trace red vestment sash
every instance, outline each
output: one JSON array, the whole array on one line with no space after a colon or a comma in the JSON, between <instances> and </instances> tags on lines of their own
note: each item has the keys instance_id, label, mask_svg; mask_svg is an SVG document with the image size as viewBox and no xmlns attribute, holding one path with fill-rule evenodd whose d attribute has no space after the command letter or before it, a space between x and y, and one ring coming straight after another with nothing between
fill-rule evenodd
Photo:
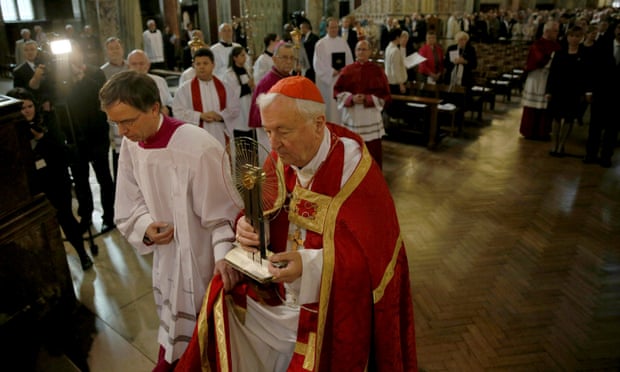
<instances>
[{"instance_id":1,"label":"red vestment sash","mask_svg":"<svg viewBox=\"0 0 620 372\"><path fill-rule=\"evenodd\" d=\"M300 311L297 343L288 371L315 371L371 370L416 371L417 367L413 313L407 258L399 229L395 208L383 176L359 137L345 128L329 125L331 132L355 139L363 149L362 158L350 179L341 187L344 145L335 148L315 177L313 190L332 194L329 216L321 235L307 231L306 247L323 247L323 270L318 304L304 304ZM231 368L226 312L217 305L227 301L211 301L211 286L205 300L203 309L197 324L198 330L176 369L185 371L221 369ZM285 221L283 230L271 230L275 250L285 248L289 221ZM294 173L287 170L286 180L290 187ZM215 321L206 322L203 313L216 317ZM216 276L211 284L222 281ZM279 218L286 218L286 213L280 213ZM222 290L218 298L225 298ZM272 221L271 226L278 225L277 221Z\"/></svg>"},{"instance_id":2,"label":"red vestment sash","mask_svg":"<svg viewBox=\"0 0 620 372\"><path fill-rule=\"evenodd\" d=\"M202 113L203 111L202 99L200 91L199 79L196 77L194 77L191 82L192 104L194 110ZM226 92L225 88L223 84L217 77L213 76L212 78L215 86L219 101L220 107L220 111L223 111L226 107ZM204 127L204 122L201 118L199 125L201 128Z\"/></svg>"}]
</instances>

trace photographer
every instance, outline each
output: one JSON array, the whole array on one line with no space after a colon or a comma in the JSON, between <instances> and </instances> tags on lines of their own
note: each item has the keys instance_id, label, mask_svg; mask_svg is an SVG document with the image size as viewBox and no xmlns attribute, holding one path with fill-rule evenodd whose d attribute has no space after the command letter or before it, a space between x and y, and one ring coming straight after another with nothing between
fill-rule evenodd
<instances>
[{"instance_id":1,"label":"photographer","mask_svg":"<svg viewBox=\"0 0 620 372\"><path fill-rule=\"evenodd\" d=\"M69 75L66 81L57 81L58 89L62 87L65 93L59 92L59 97L57 111L67 116L64 124L69 127L65 131L69 141L73 146L71 169L74 180L77 199L79 204L78 213L81 218L81 227L85 230L90 226L94 204L89 179L89 164L93 169L100 187L100 198L103 211L101 232L106 232L114 228L114 184L112 178L108 156L110 144L109 129L105 114L101 111L98 96L99 91L106 81L104 73L96 66L84 64L83 56L78 46L74 44L69 60ZM64 105L59 104L61 97L65 100Z\"/></svg>"},{"instance_id":2,"label":"photographer","mask_svg":"<svg viewBox=\"0 0 620 372\"><path fill-rule=\"evenodd\" d=\"M33 171L31 175L31 185L33 194L44 192L57 211L57 218L68 240L76 250L79 256L83 270L88 270L93 264L85 249L79 225L72 211L71 183L67 169L66 148L63 135L56 125L53 114L45 112L41 113L37 112L34 102L34 96L24 88L14 88L6 95L22 100L22 114L28 126L24 126L24 130L31 139L35 162ZM93 249L92 254L96 256L98 252Z\"/></svg>"},{"instance_id":3,"label":"photographer","mask_svg":"<svg viewBox=\"0 0 620 372\"><path fill-rule=\"evenodd\" d=\"M36 103L42 106L42 110L47 112L51 111L51 85L46 74L46 70L47 66L45 62L42 58L45 53L39 50L36 41L31 40L24 42L23 49L25 60L23 63L16 67L13 73L15 88L20 87L30 91L33 95Z\"/></svg>"}]
</instances>

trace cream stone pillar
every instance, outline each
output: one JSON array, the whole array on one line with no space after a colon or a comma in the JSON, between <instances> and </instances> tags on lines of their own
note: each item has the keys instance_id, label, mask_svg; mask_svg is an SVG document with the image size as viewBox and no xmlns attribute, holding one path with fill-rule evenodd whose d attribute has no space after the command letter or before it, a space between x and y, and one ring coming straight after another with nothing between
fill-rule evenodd
<instances>
[{"instance_id":1,"label":"cream stone pillar","mask_svg":"<svg viewBox=\"0 0 620 372\"><path fill-rule=\"evenodd\" d=\"M310 21L314 32L318 35L319 29L320 20L323 15L323 0L306 0L305 3L306 18Z\"/></svg>"}]
</instances>

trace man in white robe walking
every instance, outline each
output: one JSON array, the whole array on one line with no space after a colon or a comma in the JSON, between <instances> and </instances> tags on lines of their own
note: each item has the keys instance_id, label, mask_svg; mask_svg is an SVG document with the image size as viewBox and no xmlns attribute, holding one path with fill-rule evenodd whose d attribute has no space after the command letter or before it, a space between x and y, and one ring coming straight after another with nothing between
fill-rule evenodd
<instances>
[{"instance_id":1,"label":"man in white robe walking","mask_svg":"<svg viewBox=\"0 0 620 372\"><path fill-rule=\"evenodd\" d=\"M158 337L160 348L157 370L172 370L175 363L185 350L191 337L207 285L214 273L221 273L224 277L235 279L237 274L225 265L223 258L231 247L234 237L232 226L237 210L227 192L226 182L231 182L220 163L227 162L223 147L205 131L161 114L159 92L154 81L146 75L131 70L115 74L100 91L100 101L110 123L116 125L123 136L118 170L115 221L119 230L141 255L153 253L153 287L160 323Z\"/></svg>"}]
</instances>

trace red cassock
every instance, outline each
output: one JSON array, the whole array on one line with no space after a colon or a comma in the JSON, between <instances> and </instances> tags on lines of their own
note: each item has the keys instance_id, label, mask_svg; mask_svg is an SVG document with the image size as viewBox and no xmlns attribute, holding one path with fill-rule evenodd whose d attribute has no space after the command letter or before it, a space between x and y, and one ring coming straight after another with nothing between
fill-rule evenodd
<instances>
[{"instance_id":1,"label":"red cassock","mask_svg":"<svg viewBox=\"0 0 620 372\"><path fill-rule=\"evenodd\" d=\"M354 138L363 149L362 159L349 180L340 187L344 158L344 146L340 140L315 176L311 192L328 198L320 200L299 200L296 207L290 204L290 209L311 217L319 231L306 230L305 249L323 248L323 267L319 299L317 303L303 305L301 309L295 351L288 370L293 371L417 371L413 308L407 259L392 198L382 173L372 160L361 139L343 127L328 125L333 136ZM221 370L232 370L228 332L228 317L226 296L231 296L237 305L243 306L246 296L253 293L252 286L245 283L237 286L229 293L223 293L221 277L217 276L213 279L207 292L192 341L175 369L180 371ZM286 246L289 214L281 213L271 224L271 243L273 251L283 251ZM284 166L287 188L292 189L297 177L291 167Z\"/></svg>"},{"instance_id":2,"label":"red cassock","mask_svg":"<svg viewBox=\"0 0 620 372\"><path fill-rule=\"evenodd\" d=\"M361 63L357 61L352 64L345 66L341 72L334 86L334 99L339 94L343 92L349 92L353 95L358 94L363 94L366 96L364 104L365 107L374 107L374 103L371 96L373 95L384 100L386 106L391 100L391 96L388 81L383 69L378 65L372 62ZM351 101L344 105L348 107L353 105ZM353 100L351 95L349 101Z\"/></svg>"}]
</instances>

